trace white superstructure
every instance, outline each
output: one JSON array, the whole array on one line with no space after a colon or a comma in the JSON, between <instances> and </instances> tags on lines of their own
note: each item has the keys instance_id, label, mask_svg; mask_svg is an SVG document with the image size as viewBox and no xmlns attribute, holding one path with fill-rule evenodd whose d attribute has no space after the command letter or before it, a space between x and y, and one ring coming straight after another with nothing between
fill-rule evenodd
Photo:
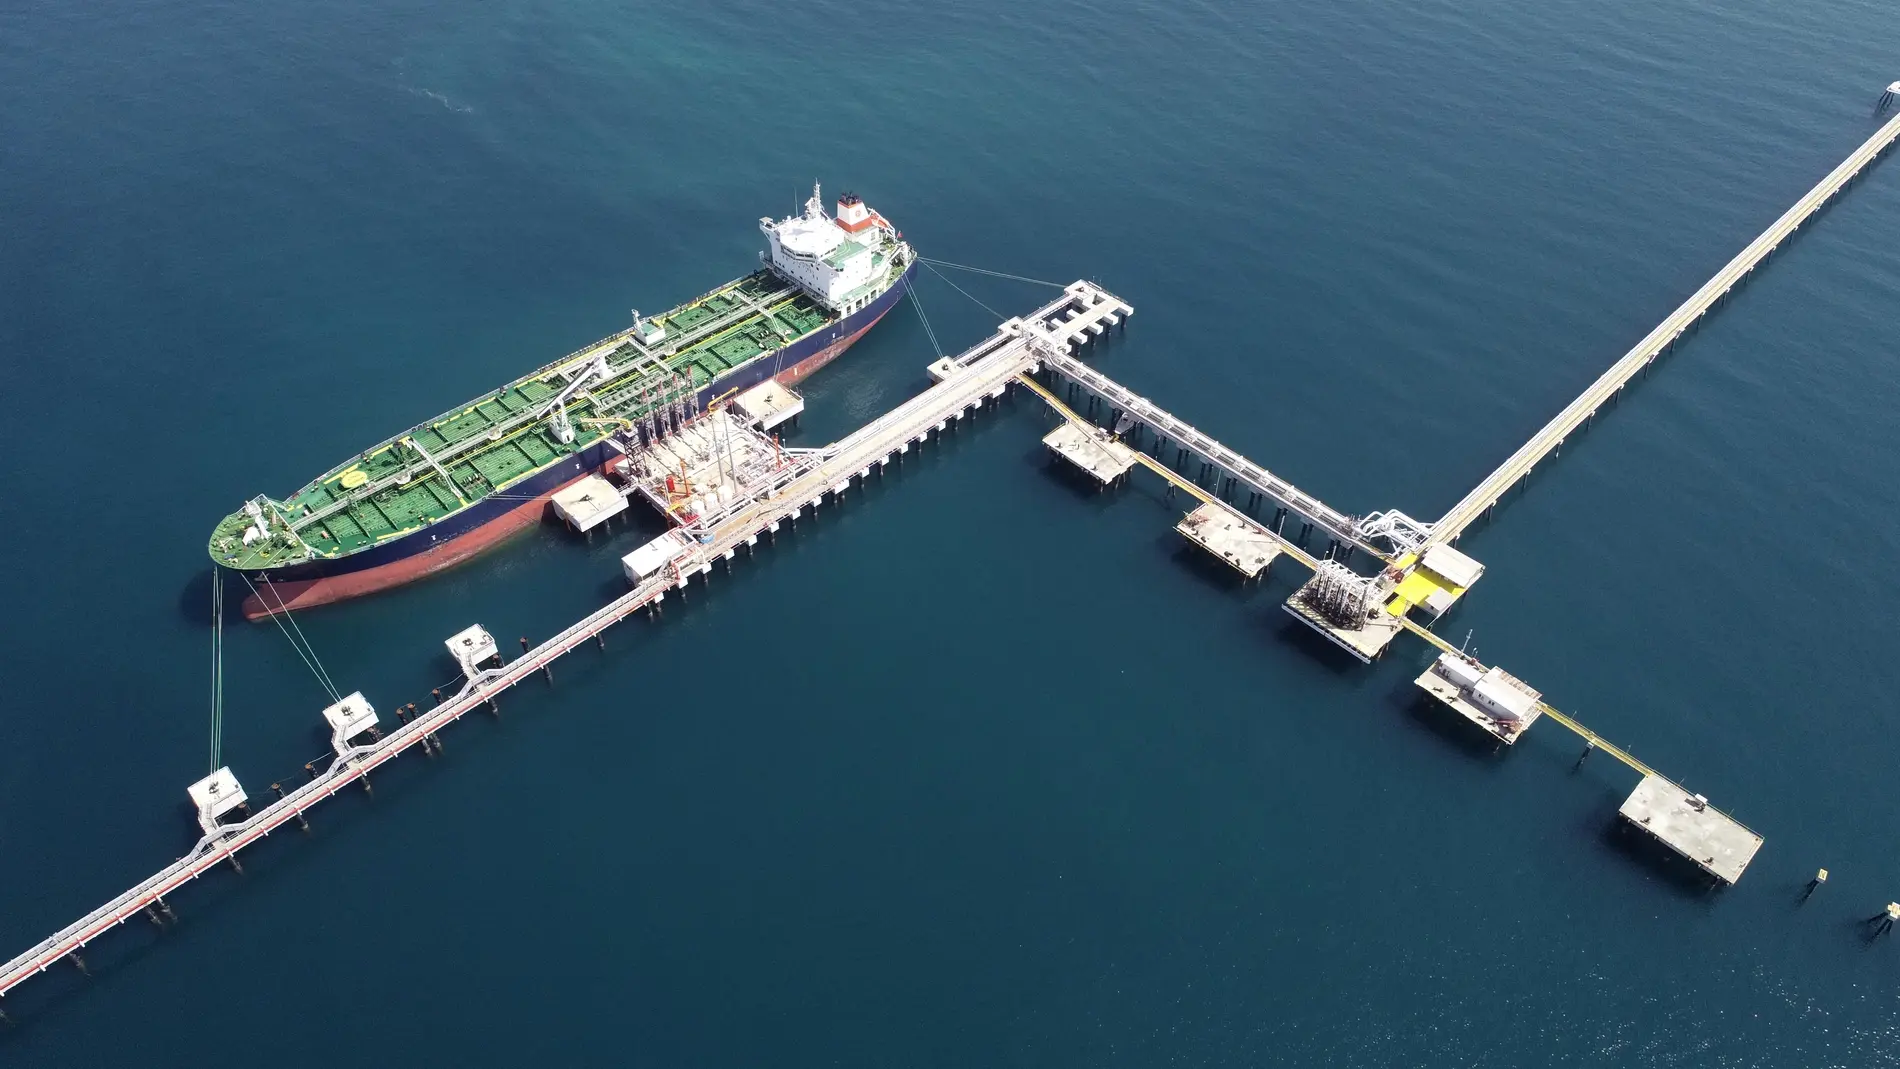
<instances>
[{"instance_id":1,"label":"white superstructure","mask_svg":"<svg viewBox=\"0 0 1900 1069\"><path fill-rule=\"evenodd\" d=\"M899 247L899 236L891 225L854 195L846 193L837 200L837 217L827 216L819 187L815 183L812 197L805 204L803 213L778 220L763 217L759 224L769 243L761 258L772 270L839 315L848 315L871 302L886 289L889 261Z\"/></svg>"}]
</instances>

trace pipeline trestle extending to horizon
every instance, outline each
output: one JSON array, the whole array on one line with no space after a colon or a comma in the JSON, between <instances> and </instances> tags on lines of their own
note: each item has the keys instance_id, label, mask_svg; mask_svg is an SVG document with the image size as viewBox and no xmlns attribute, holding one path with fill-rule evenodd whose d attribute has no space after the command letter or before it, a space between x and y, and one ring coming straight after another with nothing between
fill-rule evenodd
<instances>
[{"instance_id":1,"label":"pipeline trestle extending to horizon","mask_svg":"<svg viewBox=\"0 0 1900 1069\"><path fill-rule=\"evenodd\" d=\"M1900 116L1891 118L1594 382L1430 527L1425 544L1455 540L1471 522L1498 502L1502 495L1546 456L1559 451L1567 438L1639 375L1808 220L1900 137Z\"/></svg>"}]
</instances>

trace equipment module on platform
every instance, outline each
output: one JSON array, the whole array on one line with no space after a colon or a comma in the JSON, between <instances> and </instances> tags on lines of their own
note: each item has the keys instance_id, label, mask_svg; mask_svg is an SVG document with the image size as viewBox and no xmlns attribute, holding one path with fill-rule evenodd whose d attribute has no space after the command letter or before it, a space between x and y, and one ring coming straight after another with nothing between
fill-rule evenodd
<instances>
[{"instance_id":1,"label":"equipment module on platform","mask_svg":"<svg viewBox=\"0 0 1900 1069\"><path fill-rule=\"evenodd\" d=\"M331 728L333 740L339 752L346 748L351 740L366 733L375 733L378 720L376 711L359 690L350 694L324 709L322 715Z\"/></svg>"},{"instance_id":2,"label":"equipment module on platform","mask_svg":"<svg viewBox=\"0 0 1900 1069\"><path fill-rule=\"evenodd\" d=\"M1709 806L1705 796L1692 794L1660 775L1647 774L1619 809L1620 816L1728 885L1736 882L1761 846L1762 837L1725 814Z\"/></svg>"},{"instance_id":3,"label":"equipment module on platform","mask_svg":"<svg viewBox=\"0 0 1900 1069\"><path fill-rule=\"evenodd\" d=\"M200 825L209 834L213 834L225 815L247 806L247 796L228 767L221 767L207 777L188 786L188 795L198 815Z\"/></svg>"},{"instance_id":4,"label":"equipment module on platform","mask_svg":"<svg viewBox=\"0 0 1900 1069\"><path fill-rule=\"evenodd\" d=\"M654 441L615 462L613 469L664 515L680 525L710 529L798 471L798 462L810 454L803 450L790 455L770 437L753 428L752 414L734 415L730 407L718 407L706 412L669 435Z\"/></svg>"},{"instance_id":5,"label":"equipment module on platform","mask_svg":"<svg viewBox=\"0 0 1900 1069\"><path fill-rule=\"evenodd\" d=\"M1486 668L1474 659L1452 653L1444 653L1414 681L1417 686L1470 721L1507 744L1513 744L1542 714L1541 693L1498 667Z\"/></svg>"},{"instance_id":6,"label":"equipment module on platform","mask_svg":"<svg viewBox=\"0 0 1900 1069\"><path fill-rule=\"evenodd\" d=\"M1439 543L1429 546L1413 566L1406 570L1394 590L1394 596L1399 603L1392 606L1397 612L1410 612L1414 607L1423 609L1433 622L1445 614L1482 576L1485 570L1482 564L1448 544Z\"/></svg>"},{"instance_id":7,"label":"equipment module on platform","mask_svg":"<svg viewBox=\"0 0 1900 1069\"><path fill-rule=\"evenodd\" d=\"M689 555L694 547L693 541L678 529L663 534L621 558L623 572L630 585L637 587Z\"/></svg>"},{"instance_id":8,"label":"equipment module on platform","mask_svg":"<svg viewBox=\"0 0 1900 1069\"><path fill-rule=\"evenodd\" d=\"M1284 605L1286 611L1361 661L1371 663L1403 629L1402 621L1385 607L1394 586L1385 575L1361 576L1336 560L1322 560L1312 578L1293 593Z\"/></svg>"}]
</instances>

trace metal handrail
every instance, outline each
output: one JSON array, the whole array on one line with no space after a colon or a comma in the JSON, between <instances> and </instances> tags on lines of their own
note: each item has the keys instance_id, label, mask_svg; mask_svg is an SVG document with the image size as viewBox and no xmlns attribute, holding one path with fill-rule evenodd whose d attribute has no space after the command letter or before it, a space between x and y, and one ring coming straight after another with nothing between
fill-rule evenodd
<instances>
[{"instance_id":1,"label":"metal handrail","mask_svg":"<svg viewBox=\"0 0 1900 1069\"><path fill-rule=\"evenodd\" d=\"M1376 552L1357 535L1354 518L1335 509L1216 440L1065 353L1053 351L1047 356L1050 368L1081 383L1174 440L1192 447L1194 451L1224 465L1245 483L1277 499L1315 521L1337 538Z\"/></svg>"}]
</instances>

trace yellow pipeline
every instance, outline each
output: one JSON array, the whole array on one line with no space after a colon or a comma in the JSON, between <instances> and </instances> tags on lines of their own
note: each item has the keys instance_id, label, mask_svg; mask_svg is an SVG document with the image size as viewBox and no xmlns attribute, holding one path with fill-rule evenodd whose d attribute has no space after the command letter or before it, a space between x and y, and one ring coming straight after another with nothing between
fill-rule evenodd
<instances>
[{"instance_id":1,"label":"yellow pipeline","mask_svg":"<svg viewBox=\"0 0 1900 1069\"><path fill-rule=\"evenodd\" d=\"M1628 752L1549 704L1539 701L1541 711L1591 744L1632 769L1646 776L1660 774ZM1442 637L1402 615L1398 618L1405 628L1446 654L1460 652Z\"/></svg>"},{"instance_id":2,"label":"yellow pipeline","mask_svg":"<svg viewBox=\"0 0 1900 1069\"><path fill-rule=\"evenodd\" d=\"M1549 704L1539 702L1542 712L1592 745L1640 774L1667 779L1628 752ZM1135 458L1162 477L1205 503L1223 504L1203 488L1163 465L1139 450L1131 450ZM1038 394L1065 419L1085 429L1094 430L1094 425L1076 413L1043 386L1025 373L1018 380ZM1440 636L1402 615L1397 618L1406 629L1443 652L1453 653L1460 652ZM1311 569L1317 569L1317 560L1273 531L1263 529L1281 545L1285 552Z\"/></svg>"},{"instance_id":3,"label":"yellow pipeline","mask_svg":"<svg viewBox=\"0 0 1900 1069\"><path fill-rule=\"evenodd\" d=\"M1172 484L1205 503L1231 508L1200 486L1150 457L1140 450L1131 448L1131 454L1142 464ZM1066 420L1084 429L1094 431L1094 425L1076 413L1043 386L1027 374L1018 376L1018 380L1039 395ZM1283 551L1310 569L1317 569L1317 560L1300 548L1276 533L1263 527L1263 531L1279 543Z\"/></svg>"}]
</instances>

